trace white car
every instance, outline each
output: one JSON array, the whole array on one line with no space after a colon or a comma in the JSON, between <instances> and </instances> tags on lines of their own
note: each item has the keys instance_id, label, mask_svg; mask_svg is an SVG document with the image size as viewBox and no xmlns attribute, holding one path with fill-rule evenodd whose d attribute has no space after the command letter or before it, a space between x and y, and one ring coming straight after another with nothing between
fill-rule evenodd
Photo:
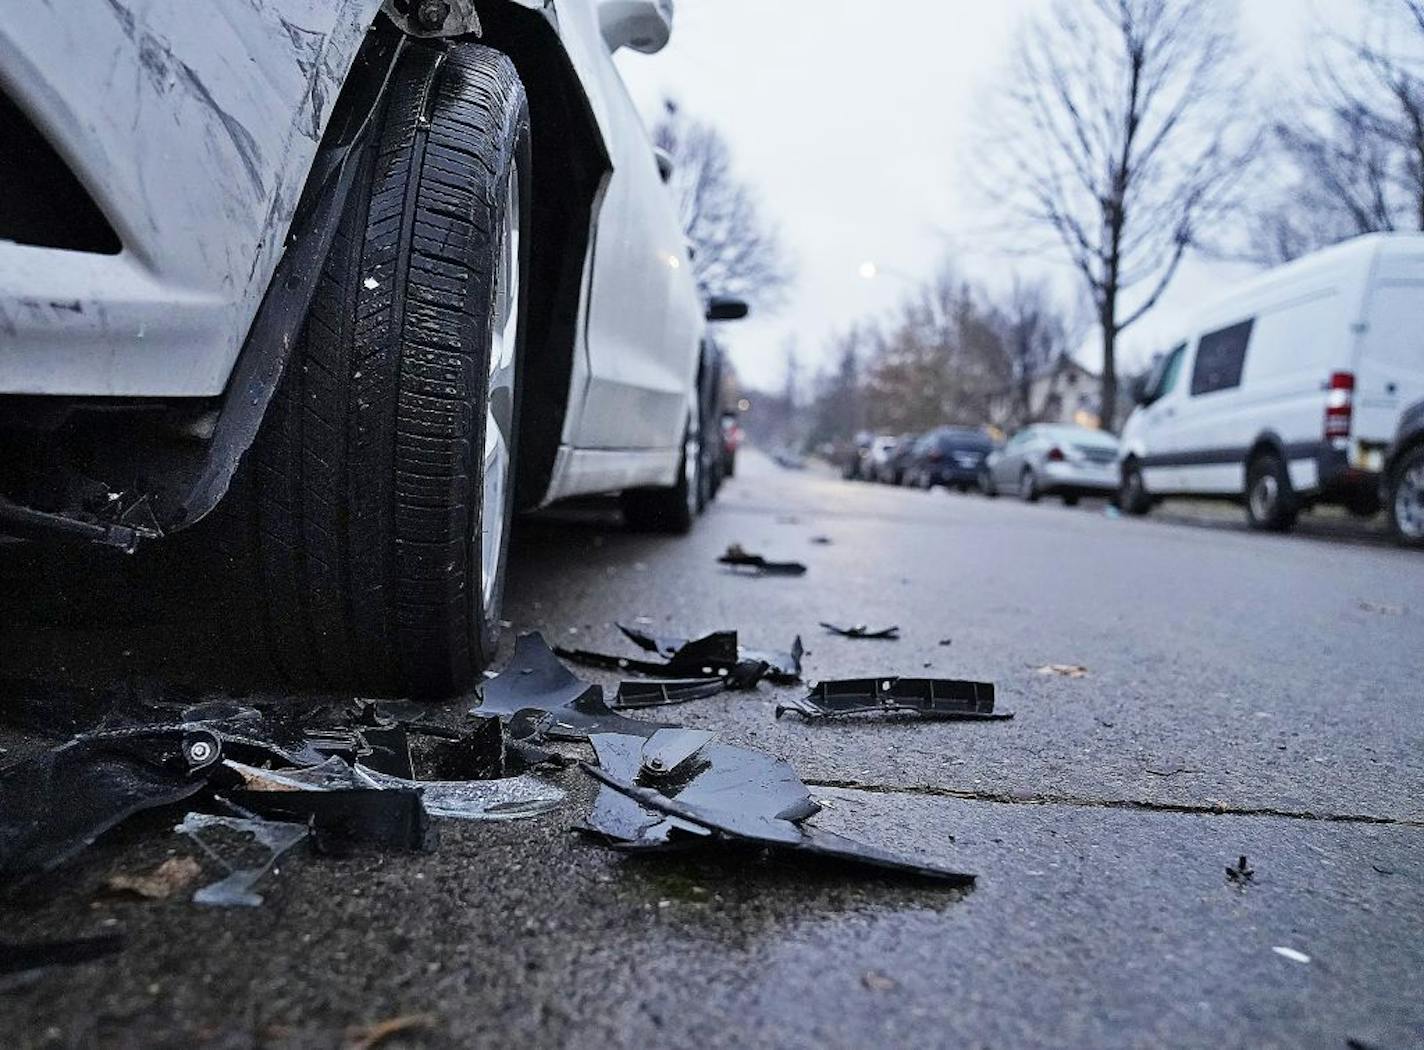
<instances>
[{"instance_id":1,"label":"white car","mask_svg":"<svg viewBox=\"0 0 1424 1050\"><path fill-rule=\"evenodd\" d=\"M1067 506L1075 506L1082 496L1113 496L1118 488L1118 441L1109 433L1069 424L1036 424L1019 431L1003 447L992 452L981 467L979 486L985 494L994 497L1003 492L1013 492L1026 502L1036 502L1044 495L1059 496Z\"/></svg>"},{"instance_id":2,"label":"white car","mask_svg":"<svg viewBox=\"0 0 1424 1050\"><path fill-rule=\"evenodd\" d=\"M1395 474L1411 479L1402 423L1420 412L1424 396L1424 234L1378 234L1357 238L1268 272L1201 311L1182 341L1160 361L1121 434L1121 507L1131 513L1145 513L1155 501L1180 494L1243 500L1252 527L1275 530L1289 529L1301 509L1317 503L1339 503L1364 516L1378 510L1382 481L1392 508L1418 507L1418 493L1401 490ZM1390 448L1398 448L1391 471L1385 471Z\"/></svg>"},{"instance_id":3,"label":"white car","mask_svg":"<svg viewBox=\"0 0 1424 1050\"><path fill-rule=\"evenodd\" d=\"M276 658L293 676L375 692L449 693L465 686L493 653L512 513L566 496L620 490L632 525L685 531L706 495L701 470L716 446L704 364L706 315L734 316L746 308L700 298L663 171L611 58L620 47L656 52L671 33L672 0L480 0L369 0L273 0L215 5L184 0L70 0L6 6L0 14L0 514L0 534L87 539L124 547L192 525L223 501L250 546Z\"/></svg>"}]
</instances>

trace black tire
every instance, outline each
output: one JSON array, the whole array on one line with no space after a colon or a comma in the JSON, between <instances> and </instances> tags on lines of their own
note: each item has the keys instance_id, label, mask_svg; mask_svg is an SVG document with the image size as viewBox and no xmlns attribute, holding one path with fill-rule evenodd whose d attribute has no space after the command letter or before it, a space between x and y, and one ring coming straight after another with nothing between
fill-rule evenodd
<instances>
[{"instance_id":1,"label":"black tire","mask_svg":"<svg viewBox=\"0 0 1424 1050\"><path fill-rule=\"evenodd\" d=\"M1019 493L1020 499L1028 503L1037 503L1041 496L1036 476L1031 469L1025 469L1020 477Z\"/></svg>"},{"instance_id":2,"label":"black tire","mask_svg":"<svg viewBox=\"0 0 1424 1050\"><path fill-rule=\"evenodd\" d=\"M622 493L621 504L625 525L634 531L684 535L690 531L700 508L698 494L701 487L701 441L690 420L686 427L682 454L679 459L676 482L672 486L631 489Z\"/></svg>"},{"instance_id":3,"label":"black tire","mask_svg":"<svg viewBox=\"0 0 1424 1050\"><path fill-rule=\"evenodd\" d=\"M1118 500L1119 509L1124 513L1135 516L1141 516L1149 513L1153 505L1152 500L1146 489L1140 466L1134 461L1130 460L1123 465Z\"/></svg>"},{"instance_id":4,"label":"black tire","mask_svg":"<svg viewBox=\"0 0 1424 1050\"><path fill-rule=\"evenodd\" d=\"M1387 509L1391 529L1396 539L1406 546L1424 549L1424 444L1405 451L1390 468L1387 485Z\"/></svg>"},{"instance_id":5,"label":"black tire","mask_svg":"<svg viewBox=\"0 0 1424 1050\"><path fill-rule=\"evenodd\" d=\"M1066 507L1076 507L1080 501L1080 496L1071 494L1062 496L1062 501Z\"/></svg>"},{"instance_id":6,"label":"black tire","mask_svg":"<svg viewBox=\"0 0 1424 1050\"><path fill-rule=\"evenodd\" d=\"M992 499L998 497L999 493L992 476L991 472L987 470L982 470L979 476L979 487L982 493L987 497Z\"/></svg>"},{"instance_id":7,"label":"black tire","mask_svg":"<svg viewBox=\"0 0 1424 1050\"><path fill-rule=\"evenodd\" d=\"M1262 531L1285 532L1294 526L1298 512L1298 506L1285 464L1279 456L1271 451L1255 455L1248 466L1246 488L1246 508L1249 525L1254 529Z\"/></svg>"},{"instance_id":8,"label":"black tire","mask_svg":"<svg viewBox=\"0 0 1424 1050\"><path fill-rule=\"evenodd\" d=\"M530 128L524 90L507 56L467 43L443 52L412 46L401 60L315 293L311 310L244 470L259 593L273 656L289 677L378 694L448 695L464 690L494 654L512 510L512 470L499 507L484 508L486 418L492 412L513 464L522 324L515 324L512 355L493 356L497 318L527 300ZM488 588L480 551L486 521L502 528ZM519 295L496 301L514 285L495 274L502 262L517 268ZM519 252L505 252L507 218L512 207ZM511 386L492 383L494 365Z\"/></svg>"},{"instance_id":9,"label":"black tire","mask_svg":"<svg viewBox=\"0 0 1424 1050\"><path fill-rule=\"evenodd\" d=\"M723 479L735 477L736 455L732 454L724 457Z\"/></svg>"}]
</instances>

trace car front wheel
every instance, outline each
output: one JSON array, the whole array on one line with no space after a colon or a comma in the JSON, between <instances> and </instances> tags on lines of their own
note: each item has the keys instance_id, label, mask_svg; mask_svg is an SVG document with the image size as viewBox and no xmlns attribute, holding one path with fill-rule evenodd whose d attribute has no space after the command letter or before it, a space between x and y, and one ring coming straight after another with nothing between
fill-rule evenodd
<instances>
[{"instance_id":1,"label":"car front wheel","mask_svg":"<svg viewBox=\"0 0 1424 1050\"><path fill-rule=\"evenodd\" d=\"M685 427L684 440L674 484L670 486L629 489L622 494L621 503L625 524L634 531L685 534L690 530L701 508L699 494L702 485L700 464L702 460L700 436L690 418Z\"/></svg>"},{"instance_id":2,"label":"car front wheel","mask_svg":"<svg viewBox=\"0 0 1424 1050\"><path fill-rule=\"evenodd\" d=\"M443 52L411 47L396 71L319 281L300 342L294 349L241 478L262 610L274 657L290 677L381 694L447 695L464 689L495 653L511 517L529 207L530 127L524 88L506 55L467 43Z\"/></svg>"}]
</instances>

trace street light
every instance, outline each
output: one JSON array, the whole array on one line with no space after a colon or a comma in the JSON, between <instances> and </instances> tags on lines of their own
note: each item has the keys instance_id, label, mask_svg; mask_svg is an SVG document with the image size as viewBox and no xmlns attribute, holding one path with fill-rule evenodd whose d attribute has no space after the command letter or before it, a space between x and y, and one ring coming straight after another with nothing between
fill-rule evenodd
<instances>
[{"instance_id":1,"label":"street light","mask_svg":"<svg viewBox=\"0 0 1424 1050\"><path fill-rule=\"evenodd\" d=\"M905 271L892 267L881 265L872 260L866 260L859 265L858 274L863 279L869 281L888 276L893 277L911 286L917 283L917 279Z\"/></svg>"}]
</instances>

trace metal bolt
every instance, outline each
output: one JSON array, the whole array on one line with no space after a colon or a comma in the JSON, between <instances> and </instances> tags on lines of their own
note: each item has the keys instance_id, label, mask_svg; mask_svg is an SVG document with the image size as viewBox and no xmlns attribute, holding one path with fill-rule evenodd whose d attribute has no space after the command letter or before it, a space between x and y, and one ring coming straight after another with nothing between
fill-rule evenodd
<instances>
[{"instance_id":1,"label":"metal bolt","mask_svg":"<svg viewBox=\"0 0 1424 1050\"><path fill-rule=\"evenodd\" d=\"M205 762L211 759L214 753L214 748L211 742L203 740L199 740L191 743L188 748L188 756L190 761L196 764Z\"/></svg>"},{"instance_id":2,"label":"metal bolt","mask_svg":"<svg viewBox=\"0 0 1424 1050\"><path fill-rule=\"evenodd\" d=\"M420 0L417 6L414 19L421 29L431 32L437 31L443 27L450 12L450 5L447 0Z\"/></svg>"}]
</instances>

